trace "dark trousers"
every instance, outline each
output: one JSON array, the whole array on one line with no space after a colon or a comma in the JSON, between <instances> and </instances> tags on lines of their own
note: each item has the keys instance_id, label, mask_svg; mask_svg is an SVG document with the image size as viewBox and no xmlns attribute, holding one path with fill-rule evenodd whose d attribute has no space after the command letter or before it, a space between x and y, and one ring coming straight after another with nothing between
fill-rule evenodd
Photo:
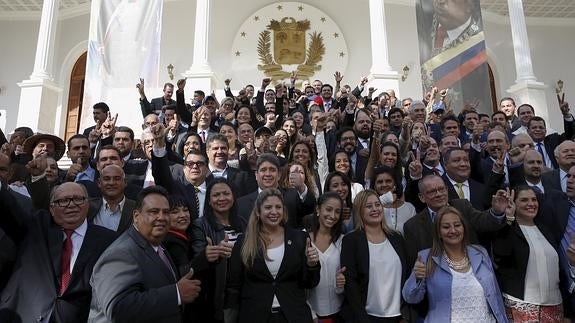
<instances>
[{"instance_id":1,"label":"dark trousers","mask_svg":"<svg viewBox=\"0 0 575 323\"><path fill-rule=\"evenodd\" d=\"M401 316L393 317L387 317L381 318L383 317L377 317L369 315L368 315L370 323L399 323L401 320Z\"/></svg>"},{"instance_id":2,"label":"dark trousers","mask_svg":"<svg viewBox=\"0 0 575 323\"><path fill-rule=\"evenodd\" d=\"M279 310L279 311L271 313L268 320L268 323L288 323L288 321L285 316L281 310Z\"/></svg>"}]
</instances>

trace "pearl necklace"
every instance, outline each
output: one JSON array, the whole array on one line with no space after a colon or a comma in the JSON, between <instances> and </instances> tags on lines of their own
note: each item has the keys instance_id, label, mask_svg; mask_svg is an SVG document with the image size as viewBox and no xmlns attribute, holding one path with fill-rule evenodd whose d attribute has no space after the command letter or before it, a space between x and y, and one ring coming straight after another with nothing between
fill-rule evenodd
<instances>
[{"instance_id":1,"label":"pearl necklace","mask_svg":"<svg viewBox=\"0 0 575 323\"><path fill-rule=\"evenodd\" d=\"M470 261L469 263L469 258L465 254L464 258L458 261L453 260L448 257L446 253L444 253L443 257L446 261L447 262L449 267L457 271L460 271L465 270L469 267Z\"/></svg>"}]
</instances>

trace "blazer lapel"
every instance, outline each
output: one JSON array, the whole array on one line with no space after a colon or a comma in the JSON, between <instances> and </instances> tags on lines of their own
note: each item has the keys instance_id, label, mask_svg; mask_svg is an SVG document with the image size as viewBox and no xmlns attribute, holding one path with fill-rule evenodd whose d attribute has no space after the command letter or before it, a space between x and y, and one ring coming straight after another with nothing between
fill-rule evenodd
<instances>
[{"instance_id":1,"label":"blazer lapel","mask_svg":"<svg viewBox=\"0 0 575 323\"><path fill-rule=\"evenodd\" d=\"M131 224L133 215L132 212L135 206L135 203L131 200L125 198L125 201L124 206L121 213L121 218L119 223L117 232L121 232L123 231Z\"/></svg>"},{"instance_id":2,"label":"blazer lapel","mask_svg":"<svg viewBox=\"0 0 575 323\"><path fill-rule=\"evenodd\" d=\"M95 234L92 229L93 224L88 223L88 227L85 235L83 239L82 244L77 257L70 277L70 281L66 292L71 289L72 284L78 279L78 275L83 273L86 265L92 255L92 251L97 248L95 248L98 242L97 236Z\"/></svg>"},{"instance_id":3,"label":"blazer lapel","mask_svg":"<svg viewBox=\"0 0 575 323\"><path fill-rule=\"evenodd\" d=\"M279 269L276 278L281 276L286 270L286 267L291 264L286 263L288 262L294 262L302 255L298 255L298 248L295 242L294 237L289 229L284 228L284 255Z\"/></svg>"},{"instance_id":4,"label":"blazer lapel","mask_svg":"<svg viewBox=\"0 0 575 323\"><path fill-rule=\"evenodd\" d=\"M170 259L171 265L171 270L165 264L149 242L144 239L136 229L132 226L129 230L130 230L129 234L134 240L143 250L147 257L149 257L161 270L164 275L172 282L176 281L175 273L176 271ZM166 255L167 257L167 251L165 251Z\"/></svg>"},{"instance_id":5,"label":"blazer lapel","mask_svg":"<svg viewBox=\"0 0 575 323\"><path fill-rule=\"evenodd\" d=\"M62 250L64 238L62 231L58 226L52 223L47 233L47 240L50 257L52 264L53 275L55 279L56 285L58 291L60 290L61 280L61 264Z\"/></svg>"}]
</instances>

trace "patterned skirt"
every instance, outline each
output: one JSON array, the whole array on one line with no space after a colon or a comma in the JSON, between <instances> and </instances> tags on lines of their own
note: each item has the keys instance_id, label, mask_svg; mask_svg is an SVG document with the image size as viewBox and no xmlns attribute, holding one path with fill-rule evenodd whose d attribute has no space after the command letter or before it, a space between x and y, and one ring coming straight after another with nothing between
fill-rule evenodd
<instances>
[{"instance_id":1,"label":"patterned skirt","mask_svg":"<svg viewBox=\"0 0 575 323\"><path fill-rule=\"evenodd\" d=\"M561 304L557 305L536 305L504 297L504 300L507 316L510 322L535 323L559 323L563 322L563 307Z\"/></svg>"}]
</instances>

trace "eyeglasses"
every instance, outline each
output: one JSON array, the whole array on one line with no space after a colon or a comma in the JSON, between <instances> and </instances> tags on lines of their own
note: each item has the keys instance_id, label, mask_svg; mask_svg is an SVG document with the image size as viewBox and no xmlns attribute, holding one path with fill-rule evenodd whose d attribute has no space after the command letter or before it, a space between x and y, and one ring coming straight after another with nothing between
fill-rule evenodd
<instances>
[{"instance_id":1,"label":"eyeglasses","mask_svg":"<svg viewBox=\"0 0 575 323\"><path fill-rule=\"evenodd\" d=\"M75 196L73 197L60 199L52 201L51 205L56 205L63 208L65 207L69 207L72 202L76 206L80 206L85 203L87 199L86 197Z\"/></svg>"},{"instance_id":2,"label":"eyeglasses","mask_svg":"<svg viewBox=\"0 0 575 323\"><path fill-rule=\"evenodd\" d=\"M447 187L446 186L442 186L434 189L427 190L426 193L428 195L429 195L433 196L439 193L445 193L447 191Z\"/></svg>"},{"instance_id":3,"label":"eyeglasses","mask_svg":"<svg viewBox=\"0 0 575 323\"><path fill-rule=\"evenodd\" d=\"M191 161L187 161L184 163L186 167L193 168L195 166L199 168L205 166L206 164L206 162L202 161L195 161L197 162Z\"/></svg>"}]
</instances>

